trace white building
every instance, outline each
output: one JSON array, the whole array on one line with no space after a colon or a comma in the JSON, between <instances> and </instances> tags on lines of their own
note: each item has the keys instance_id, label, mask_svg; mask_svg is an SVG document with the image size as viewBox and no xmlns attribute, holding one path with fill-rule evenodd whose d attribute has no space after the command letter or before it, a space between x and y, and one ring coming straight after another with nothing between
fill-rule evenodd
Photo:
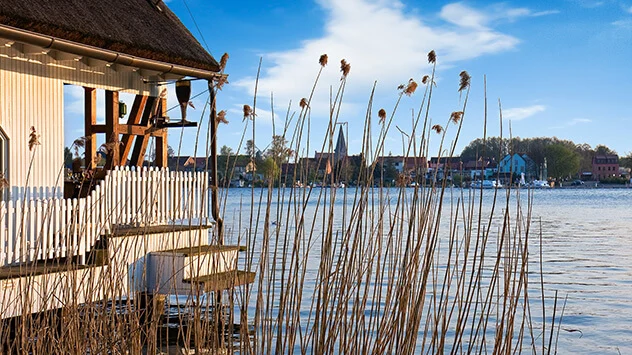
<instances>
[{"instance_id":1,"label":"white building","mask_svg":"<svg viewBox=\"0 0 632 355\"><path fill-rule=\"evenodd\" d=\"M173 95L175 80L200 79L208 81L209 93L214 101L214 86L226 79L219 64L198 42L161 0L119 0L115 2L96 0L0 0L0 163L3 191L0 209L0 278L4 292L0 297L0 312L3 319L25 313L25 302L32 302L28 309L33 312L65 306L64 300L85 301L91 297L112 297L100 278L111 280L113 274L125 276L120 286L130 297L135 292L154 293L176 288L214 290L208 275L232 271L239 280L252 280L252 273L236 274L236 248L223 249L222 227L214 199L210 205L208 172L176 172L167 170L167 129L175 124L164 121L167 111L165 93ZM64 87L68 84L83 87L84 97L86 175L79 198L64 199ZM187 263L198 263L184 275L188 283L176 279L173 285L155 285L155 279L170 279L154 266L166 260ZM83 288L75 292L64 288L63 281L54 289L37 289L48 281L87 276L93 281L83 286L100 289L88 295ZM91 163L97 152L97 137L100 133L106 143L107 162L103 170ZM152 170L143 169L148 142L153 137L157 148ZM97 124L97 89L105 91L105 124ZM125 117L120 111L119 92L131 93L136 96ZM25 289L31 287L45 300L57 299L48 303L38 299L20 300ZM42 264L66 261L66 269L38 268ZM194 258L187 249L197 248ZM215 233L211 242L208 232L213 229ZM210 171L212 183L216 171ZM155 260L151 269L146 263Z\"/></svg>"}]
</instances>

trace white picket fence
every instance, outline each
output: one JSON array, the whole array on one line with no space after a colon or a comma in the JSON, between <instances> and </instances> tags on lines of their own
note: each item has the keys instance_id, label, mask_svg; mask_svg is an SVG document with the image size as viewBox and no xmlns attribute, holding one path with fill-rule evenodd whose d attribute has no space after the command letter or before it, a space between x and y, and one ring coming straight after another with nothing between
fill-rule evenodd
<instances>
[{"instance_id":1,"label":"white picket fence","mask_svg":"<svg viewBox=\"0 0 632 355\"><path fill-rule=\"evenodd\" d=\"M127 225L138 226L191 223L196 224L208 224L208 174L204 172L179 172L153 168L131 169L127 167L109 171L106 177L86 198L76 199L66 199L60 198L44 199L18 200L0 203L0 266L46 259L69 257L78 257L80 263L85 263L87 253L101 235L108 234L115 225Z\"/></svg>"}]
</instances>

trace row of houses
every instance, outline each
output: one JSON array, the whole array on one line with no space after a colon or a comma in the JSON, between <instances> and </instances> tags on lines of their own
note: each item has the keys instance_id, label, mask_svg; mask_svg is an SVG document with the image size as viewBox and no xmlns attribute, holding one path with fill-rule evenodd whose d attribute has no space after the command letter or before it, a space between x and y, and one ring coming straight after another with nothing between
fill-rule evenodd
<instances>
[{"instance_id":1,"label":"row of houses","mask_svg":"<svg viewBox=\"0 0 632 355\"><path fill-rule=\"evenodd\" d=\"M447 176L458 175L467 180L479 180L500 178L505 183L523 179L528 182L534 180L545 180L549 177L547 163L538 164L526 154L507 154L498 163L494 158L464 160L459 157L409 157L398 155L379 156L375 161L378 176L385 171L388 178L393 180L402 175L411 180L420 180L422 176L428 179L442 179ZM296 163L284 163L279 166L279 171L283 181L301 180L301 172L307 172L307 176L302 176L302 179L314 181L321 180L328 175L334 176L337 181L347 182L357 180L358 169L370 165L362 155L347 155L346 150L341 154L335 151L331 153L315 153L313 157L302 158ZM228 158L220 156L220 168L225 167L224 172L220 171L221 176L233 181L233 186L256 179L264 179L264 176L251 174L256 170L256 163L245 154ZM593 180L598 181L615 177L628 177L630 172L619 166L617 155L598 155L593 158L592 170L578 174L582 180ZM171 170L184 171L204 171L208 163L205 158L186 156L169 157L168 164ZM337 148L346 146L339 143Z\"/></svg>"}]
</instances>

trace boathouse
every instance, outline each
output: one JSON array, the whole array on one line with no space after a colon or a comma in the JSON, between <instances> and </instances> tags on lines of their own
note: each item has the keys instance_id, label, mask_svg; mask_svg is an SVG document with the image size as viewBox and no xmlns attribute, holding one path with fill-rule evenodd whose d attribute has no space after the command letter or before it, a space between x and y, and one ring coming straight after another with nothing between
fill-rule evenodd
<instances>
[{"instance_id":1,"label":"boathouse","mask_svg":"<svg viewBox=\"0 0 632 355\"><path fill-rule=\"evenodd\" d=\"M3 319L94 301L146 294L187 294L219 291L252 281L253 273L237 271L238 246L225 246L217 200L216 145L213 138L208 168L185 172L169 170L167 165L167 130L178 129L194 137L196 123L184 119L192 80L202 82L210 102L211 137L216 135L215 96L217 86L227 78L218 62L208 53L161 0L120 0L115 2L98 0L0 0L0 185L2 190L0 208L0 314ZM85 148L85 163L69 175L64 169L64 89L65 85L77 85L83 90L84 119L82 144ZM167 96L177 96L183 110L167 111ZM119 102L119 93L130 93L135 96L128 108ZM155 147L155 158L149 164L147 150L151 139ZM103 95L104 112L99 112L96 94ZM106 156L105 166L97 165L98 150ZM105 116L105 123L97 123L97 116Z\"/></svg>"}]
</instances>

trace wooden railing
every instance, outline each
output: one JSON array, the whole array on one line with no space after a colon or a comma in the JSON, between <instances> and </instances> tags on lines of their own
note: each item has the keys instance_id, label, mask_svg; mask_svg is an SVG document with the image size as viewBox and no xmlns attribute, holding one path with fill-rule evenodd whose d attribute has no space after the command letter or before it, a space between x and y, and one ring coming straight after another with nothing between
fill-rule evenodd
<instances>
[{"instance_id":1,"label":"wooden railing","mask_svg":"<svg viewBox=\"0 0 632 355\"><path fill-rule=\"evenodd\" d=\"M50 259L69 258L77 258L80 263L85 263L87 253L101 235L108 234L115 225L128 225L139 226L163 224L181 224L185 223L202 224L208 223L208 174L204 172L178 172L154 168L130 169L126 167L110 171L105 177L86 198L74 199L55 198L49 199L18 200L0 203L0 266Z\"/></svg>"}]
</instances>

